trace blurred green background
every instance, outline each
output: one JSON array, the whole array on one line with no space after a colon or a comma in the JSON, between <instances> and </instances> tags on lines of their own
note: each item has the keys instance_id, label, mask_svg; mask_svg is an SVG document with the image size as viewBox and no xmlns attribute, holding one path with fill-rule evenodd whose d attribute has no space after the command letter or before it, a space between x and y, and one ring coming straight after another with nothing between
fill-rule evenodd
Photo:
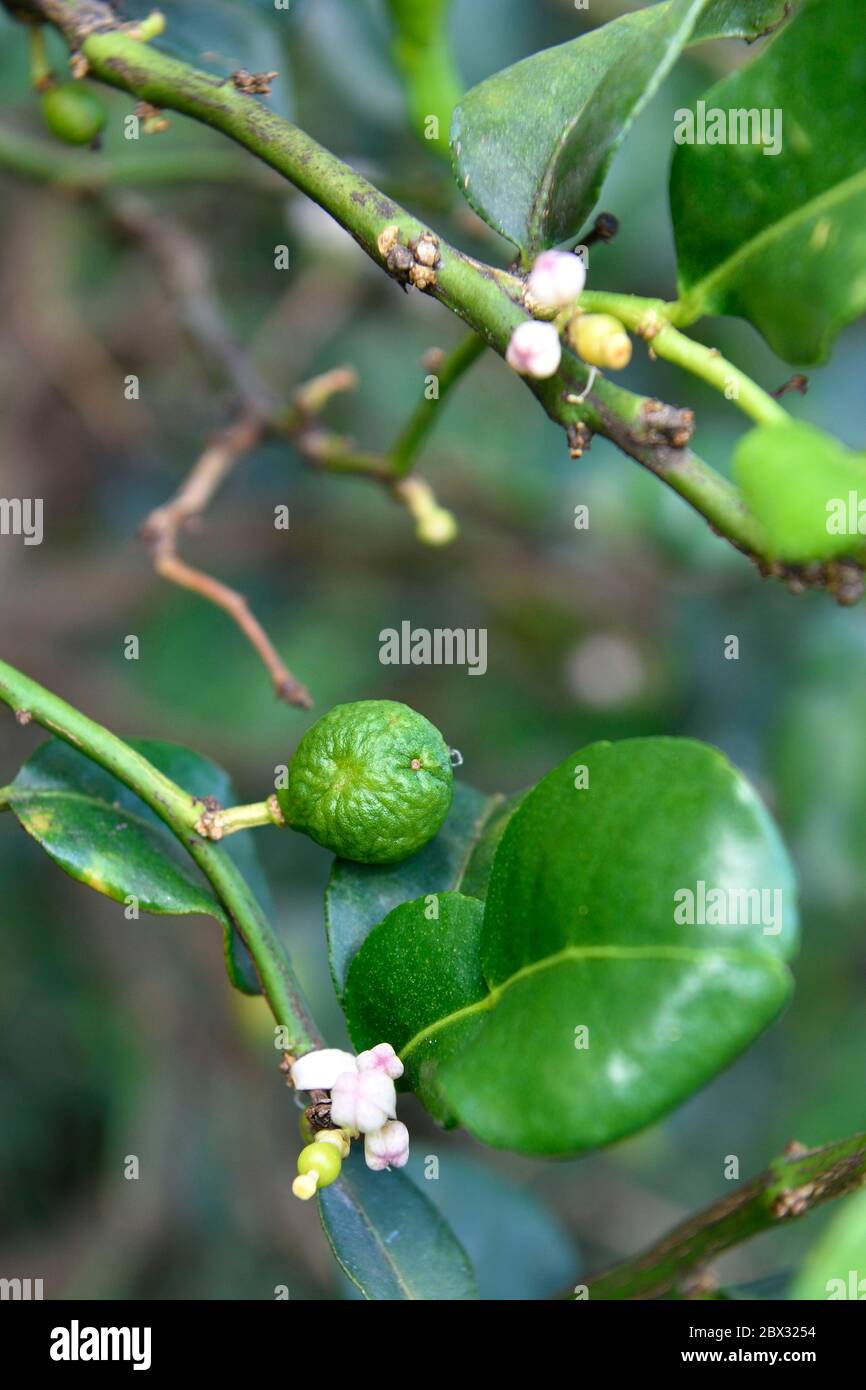
<instances>
[{"instance_id":1,"label":"blurred green background","mask_svg":"<svg viewBox=\"0 0 866 1390\"><path fill-rule=\"evenodd\" d=\"M602 1155L548 1164L486 1151L462 1134L437 1132L414 1101L404 1101L420 1183L447 1212L478 1266L482 1293L495 1298L541 1298L654 1238L693 1208L724 1194L729 1154L747 1177L793 1138L815 1145L863 1128L866 1037L866 639L861 612L768 584L679 500L602 440L578 463L514 375L487 357L446 406L420 466L461 522L461 538L441 552L417 545L406 515L371 484L312 473L287 446L270 444L242 463L185 547L186 556L243 590L323 712L334 702L377 696L406 700L429 716L464 757L462 777L486 791L520 789L589 740L652 733L692 735L720 746L754 779L780 822L801 873L804 939L793 1006L744 1058L664 1123ZM276 1066L266 1006L228 991L215 925L194 919L124 918L123 909L65 878L7 816L0 827L0 1274L44 1277L46 1297L270 1299L279 1284L301 1300L351 1296L328 1252L314 1209L290 1197L298 1126ZM4 173L0 160L0 494L45 498L44 544L0 543L2 655L119 732L183 741L227 766L244 800L259 799L313 717L277 704L256 658L222 613L154 578L136 527L179 484L209 432L230 418L231 390L194 351L147 254L115 231L102 203ZM150 183L138 191L200 238L233 330L277 393L341 362L359 369L360 389L329 408L327 421L368 447L387 447L423 388L425 351L458 343L462 330L438 305L387 282L340 229L240 153L231 182ZM448 170L409 133L379 0L299 0L277 15L269 3L167 3L167 47L220 71L279 69L271 102L468 250L505 263L508 253L455 199ZM672 297L676 278L665 187L675 111L756 50L729 43L690 52L628 138L602 196L622 224L617 242L591 252L590 285ZM566 0L455 0L454 39L466 84L630 7L594 0L590 17ZM336 1041L342 1030L326 966L321 908L329 857L300 837L259 832L282 931L320 1021ZM854 327L791 409L861 449L866 336ZM380 666L378 633L407 619L422 627L486 627L489 671ZM624 384L698 410L697 449L724 471L742 420L720 397L638 351ZM723 1279L751 1297L780 1298L826 1218L823 1214L744 1247L721 1264ZM153 161L171 151L195 165L226 142L176 115L168 132L131 145L122 136L130 99L112 93L104 155ZM0 139L41 130L27 75L24 33L0 17ZM744 323L706 323L703 336L772 389L791 375ZM9 781L41 735L0 720L0 779ZM140 402L122 396L127 373L141 378ZM573 529L577 504L590 505L590 531ZM274 530L277 504L291 507L291 530ZM423 1181L425 1156L439 1157L440 1181ZM277 244L290 246L291 270L273 268ZM739 661L722 655L729 634L740 637ZM126 1156L139 1157L139 1181L124 1179ZM124 638L139 637L139 660L124 659Z\"/></svg>"}]
</instances>

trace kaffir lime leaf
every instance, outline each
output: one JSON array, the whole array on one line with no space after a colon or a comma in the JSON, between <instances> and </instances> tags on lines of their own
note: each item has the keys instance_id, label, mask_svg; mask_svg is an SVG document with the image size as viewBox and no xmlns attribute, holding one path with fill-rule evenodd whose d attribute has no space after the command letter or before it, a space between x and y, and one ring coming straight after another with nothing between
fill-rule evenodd
<instances>
[{"instance_id":1,"label":"kaffir lime leaf","mask_svg":"<svg viewBox=\"0 0 866 1390\"><path fill-rule=\"evenodd\" d=\"M453 776L449 750L441 734L427 719L401 702L374 700L338 705L321 718L302 738L289 766L289 786L276 794L287 823L343 858L365 863L393 862L410 856L436 834L452 804Z\"/></svg>"}]
</instances>

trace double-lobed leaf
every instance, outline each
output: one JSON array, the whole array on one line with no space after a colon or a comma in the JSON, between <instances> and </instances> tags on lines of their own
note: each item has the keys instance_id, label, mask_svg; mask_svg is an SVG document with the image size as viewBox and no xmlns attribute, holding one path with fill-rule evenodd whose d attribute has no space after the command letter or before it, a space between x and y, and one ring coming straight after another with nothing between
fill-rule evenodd
<instances>
[{"instance_id":1,"label":"double-lobed leaf","mask_svg":"<svg viewBox=\"0 0 866 1390\"><path fill-rule=\"evenodd\" d=\"M763 525L767 535L767 553L775 558L792 563L826 560L839 556L859 557L866 546L866 456L852 452L834 438L808 423L792 420L788 423L759 426L749 431L738 443L734 458L734 471L746 502Z\"/></svg>"},{"instance_id":2,"label":"double-lobed leaf","mask_svg":"<svg viewBox=\"0 0 866 1390\"><path fill-rule=\"evenodd\" d=\"M468 92L453 115L452 140L456 176L468 201L489 225L520 247L524 257L577 236L598 197L609 163L637 115L649 101L687 43L725 36L756 36L783 18L785 0L667 0L621 17L574 40L536 54L487 79Z\"/></svg>"},{"instance_id":3,"label":"double-lobed leaf","mask_svg":"<svg viewBox=\"0 0 866 1390\"><path fill-rule=\"evenodd\" d=\"M761 143L683 143L677 148L671 170L670 194L677 249L680 302L676 322L687 323L704 314L734 314L749 319L784 360L807 364L826 360L838 330L866 311L866 30L862 0L806 0L805 5L750 66L712 87L703 98L706 113L723 112L729 137L732 112L754 123L767 122L764 134L781 142L777 153L768 153Z\"/></svg>"},{"instance_id":4,"label":"double-lobed leaf","mask_svg":"<svg viewBox=\"0 0 866 1390\"><path fill-rule=\"evenodd\" d=\"M117 778L66 743L55 739L43 743L23 766L9 790L9 805L23 827L62 869L82 883L122 903L133 899L138 908L150 913L176 915L205 914L217 919L224 931L226 968L233 984L249 994L260 991L255 969L246 949L221 906L179 843L155 813ZM236 800L229 777L219 766L179 745L153 740L128 740L128 744L194 797L213 796L225 806ZM250 832L241 832L227 841L225 849L249 883L264 908L269 898Z\"/></svg>"},{"instance_id":5,"label":"double-lobed leaf","mask_svg":"<svg viewBox=\"0 0 866 1390\"><path fill-rule=\"evenodd\" d=\"M367 1168L357 1145L343 1165L340 1181L320 1192L319 1207L322 1224L334 1254L342 1269L368 1300L383 1301L417 1300L432 1301L462 1301L478 1299L474 1274L468 1256L436 1208L405 1174L394 1170L374 1172Z\"/></svg>"},{"instance_id":6,"label":"double-lobed leaf","mask_svg":"<svg viewBox=\"0 0 866 1390\"><path fill-rule=\"evenodd\" d=\"M608 1144L662 1116L731 1062L779 1012L791 988L786 962L795 950L797 932L792 871L772 820L748 783L717 751L692 741L660 738L591 745L544 778L511 816L495 856L486 902L451 891L399 905L371 932L351 963L343 1003L353 1040L359 1049L388 1038L400 1052L409 1084L439 1121L460 1124L488 1144L534 1153L568 1154ZM687 893L692 893L693 920L687 922Z\"/></svg>"},{"instance_id":7,"label":"double-lobed leaf","mask_svg":"<svg viewBox=\"0 0 866 1390\"><path fill-rule=\"evenodd\" d=\"M368 865L336 859L327 888L325 909L331 971L338 997L344 992L350 962L372 929L395 907L409 899L454 889L483 899L497 844L520 795L507 798L499 794L487 796L464 783L455 782L452 806L438 834L412 857L394 864Z\"/></svg>"}]
</instances>

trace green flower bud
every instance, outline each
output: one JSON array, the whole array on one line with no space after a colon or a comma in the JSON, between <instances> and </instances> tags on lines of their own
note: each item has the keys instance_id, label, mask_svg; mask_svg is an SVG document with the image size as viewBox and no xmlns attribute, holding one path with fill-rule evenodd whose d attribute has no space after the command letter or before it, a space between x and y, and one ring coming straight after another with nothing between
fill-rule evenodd
<instances>
[{"instance_id":1,"label":"green flower bud","mask_svg":"<svg viewBox=\"0 0 866 1390\"><path fill-rule=\"evenodd\" d=\"M97 138L107 122L108 112L101 99L93 89L78 81L69 81L48 87L41 95L42 116L48 129L58 138L69 144L81 145L90 144Z\"/></svg>"},{"instance_id":2,"label":"green flower bud","mask_svg":"<svg viewBox=\"0 0 866 1390\"><path fill-rule=\"evenodd\" d=\"M605 369L620 370L629 364L632 353L632 343L622 323L610 314L579 314L570 321L567 332L570 343L581 358L588 364Z\"/></svg>"}]
</instances>

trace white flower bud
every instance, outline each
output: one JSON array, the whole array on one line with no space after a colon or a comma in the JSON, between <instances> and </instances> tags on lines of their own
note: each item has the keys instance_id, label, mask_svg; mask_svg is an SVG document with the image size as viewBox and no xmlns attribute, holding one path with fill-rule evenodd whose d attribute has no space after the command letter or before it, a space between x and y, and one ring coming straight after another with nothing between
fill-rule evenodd
<instances>
[{"instance_id":1,"label":"white flower bud","mask_svg":"<svg viewBox=\"0 0 866 1390\"><path fill-rule=\"evenodd\" d=\"M310 1052L295 1061L291 1068L290 1074L294 1087L299 1091L330 1090L338 1077L342 1074L356 1069L356 1061L352 1055L339 1049L323 1049Z\"/></svg>"},{"instance_id":2,"label":"white flower bud","mask_svg":"<svg viewBox=\"0 0 866 1390\"><path fill-rule=\"evenodd\" d=\"M314 1196L317 1190L318 1184L318 1177L316 1173L312 1172L306 1174L297 1176L293 1181L292 1190L294 1195L302 1200L308 1200Z\"/></svg>"},{"instance_id":3,"label":"white flower bud","mask_svg":"<svg viewBox=\"0 0 866 1390\"><path fill-rule=\"evenodd\" d=\"M382 1043L377 1045L372 1049L360 1053L356 1059L358 1072L379 1069L394 1080L398 1079L404 1074L404 1066L390 1043Z\"/></svg>"},{"instance_id":4,"label":"white flower bud","mask_svg":"<svg viewBox=\"0 0 866 1390\"><path fill-rule=\"evenodd\" d=\"M409 1156L409 1134L407 1128L402 1122L394 1120L385 1124L380 1130L365 1135L365 1158L368 1167L376 1172L393 1167L401 1168L407 1163Z\"/></svg>"},{"instance_id":5,"label":"white flower bud","mask_svg":"<svg viewBox=\"0 0 866 1390\"><path fill-rule=\"evenodd\" d=\"M547 378L555 375L561 360L561 345L558 333L553 324L534 320L522 322L513 332L506 354L506 360L509 366L522 375L537 378Z\"/></svg>"},{"instance_id":6,"label":"white flower bud","mask_svg":"<svg viewBox=\"0 0 866 1390\"><path fill-rule=\"evenodd\" d=\"M331 1119L334 1126L342 1128L353 1134L368 1133L382 1128L386 1121L396 1116L396 1094L393 1080L381 1069L358 1071L354 1069L338 1077L331 1090Z\"/></svg>"},{"instance_id":7,"label":"white flower bud","mask_svg":"<svg viewBox=\"0 0 866 1390\"><path fill-rule=\"evenodd\" d=\"M552 313L575 302L582 292L586 281L586 268L583 260L577 254L547 251L538 256L526 284L524 296L524 304L533 313Z\"/></svg>"}]
</instances>

